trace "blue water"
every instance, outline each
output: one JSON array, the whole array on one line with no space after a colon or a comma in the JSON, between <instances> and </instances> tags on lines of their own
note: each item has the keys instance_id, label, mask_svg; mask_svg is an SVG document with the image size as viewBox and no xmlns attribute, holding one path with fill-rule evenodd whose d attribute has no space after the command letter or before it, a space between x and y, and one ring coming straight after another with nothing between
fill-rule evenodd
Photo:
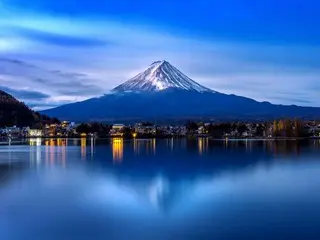
<instances>
[{"instance_id":1,"label":"blue water","mask_svg":"<svg viewBox=\"0 0 320 240\"><path fill-rule=\"evenodd\" d=\"M24 145L0 146L0 239L243 239L320 239L320 142L316 140L303 142L289 141L213 141L209 139L189 140L124 140L118 139L110 140L60 139L46 141L34 140Z\"/></svg>"}]
</instances>

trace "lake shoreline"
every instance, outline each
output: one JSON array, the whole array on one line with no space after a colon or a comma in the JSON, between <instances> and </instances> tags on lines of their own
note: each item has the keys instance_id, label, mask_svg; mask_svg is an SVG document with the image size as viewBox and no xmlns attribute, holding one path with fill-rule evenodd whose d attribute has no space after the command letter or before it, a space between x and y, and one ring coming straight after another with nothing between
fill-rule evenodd
<instances>
[{"instance_id":1,"label":"lake shoreline","mask_svg":"<svg viewBox=\"0 0 320 240\"><path fill-rule=\"evenodd\" d=\"M89 137L91 136L83 137L62 137L58 136L54 137L33 137L19 138L11 139L11 141L8 139L1 139L0 144L1 145L9 145L7 144L17 145L22 144L28 142L28 140L33 139L38 139L47 140L54 139L52 140L59 139L91 139L93 138L97 140L117 139L132 140L137 140L160 139L192 139L207 138L208 140L215 141L295 141L316 140L320 140L320 137L311 137L291 138L287 137L275 138L277 137L269 138L263 138L259 137L253 138L215 138L211 136L194 135L191 135L187 136L180 136L146 137L135 137L137 138L129 137L117 137L113 136L101 137Z\"/></svg>"}]
</instances>

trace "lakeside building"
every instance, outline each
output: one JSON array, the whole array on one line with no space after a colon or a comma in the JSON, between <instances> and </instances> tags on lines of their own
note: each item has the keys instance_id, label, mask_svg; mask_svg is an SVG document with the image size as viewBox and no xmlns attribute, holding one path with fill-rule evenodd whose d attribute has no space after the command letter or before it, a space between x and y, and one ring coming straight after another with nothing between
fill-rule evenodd
<instances>
[{"instance_id":1,"label":"lakeside building","mask_svg":"<svg viewBox=\"0 0 320 240\"><path fill-rule=\"evenodd\" d=\"M44 129L45 134L43 135L48 136L56 136L57 132L57 128L58 124L51 124L49 125L45 125L45 131Z\"/></svg>"},{"instance_id":2,"label":"lakeside building","mask_svg":"<svg viewBox=\"0 0 320 240\"><path fill-rule=\"evenodd\" d=\"M21 128L16 126L12 126L0 128L0 135L7 137L14 137L12 138L19 137L51 137L62 136L66 137L71 135L75 133L76 126L75 123L65 121L60 124L51 124L49 125L47 124L42 127L36 128L25 127Z\"/></svg>"},{"instance_id":3,"label":"lakeside building","mask_svg":"<svg viewBox=\"0 0 320 240\"><path fill-rule=\"evenodd\" d=\"M12 137L20 137L22 134L22 129L16 126L11 126L13 127L6 127L1 129L0 132L1 130L1 135L4 135Z\"/></svg>"},{"instance_id":4,"label":"lakeside building","mask_svg":"<svg viewBox=\"0 0 320 240\"><path fill-rule=\"evenodd\" d=\"M320 137L320 124L315 124L311 125L308 125L307 128L309 133L314 136L319 137Z\"/></svg>"},{"instance_id":5,"label":"lakeside building","mask_svg":"<svg viewBox=\"0 0 320 240\"><path fill-rule=\"evenodd\" d=\"M62 121L61 123L61 127L64 128L68 128L70 124L70 122L68 121Z\"/></svg>"},{"instance_id":6,"label":"lakeside building","mask_svg":"<svg viewBox=\"0 0 320 240\"><path fill-rule=\"evenodd\" d=\"M151 135L155 136L157 132L157 127L154 125L148 126L150 125L144 125L141 123L137 123L134 128L135 133L137 133L139 135Z\"/></svg>"},{"instance_id":7,"label":"lakeside building","mask_svg":"<svg viewBox=\"0 0 320 240\"><path fill-rule=\"evenodd\" d=\"M205 134L206 132L205 126L199 126L197 132L199 135Z\"/></svg>"},{"instance_id":8,"label":"lakeside building","mask_svg":"<svg viewBox=\"0 0 320 240\"><path fill-rule=\"evenodd\" d=\"M172 128L172 129L174 133L175 134L179 136L186 136L188 132L187 129L187 127L185 126L179 126Z\"/></svg>"},{"instance_id":9,"label":"lakeside building","mask_svg":"<svg viewBox=\"0 0 320 240\"><path fill-rule=\"evenodd\" d=\"M289 137L293 138L302 137L320 137L320 122L312 121L304 121L286 119L282 120L277 120L266 122L241 122L211 123L195 122L184 125L157 125L150 123L136 123L134 126L121 124L107 125L102 123L82 124L77 125L71 122L63 121L59 124L52 124L41 127L31 128L27 127L21 128L14 126L0 128L0 135L4 137L18 138L21 137L75 137L79 136L86 137L102 136L123 137L174 137L191 135L203 136L207 135L216 138L251 138L262 137L266 138Z\"/></svg>"},{"instance_id":10,"label":"lakeside building","mask_svg":"<svg viewBox=\"0 0 320 240\"><path fill-rule=\"evenodd\" d=\"M111 135L109 136L118 137L122 137L124 134L125 125L123 124L114 124L111 129L109 133Z\"/></svg>"},{"instance_id":11,"label":"lakeside building","mask_svg":"<svg viewBox=\"0 0 320 240\"><path fill-rule=\"evenodd\" d=\"M157 133L160 133L161 135L168 136L183 136L187 135L188 131L186 126L182 125L184 126L158 126L157 129Z\"/></svg>"},{"instance_id":12,"label":"lakeside building","mask_svg":"<svg viewBox=\"0 0 320 240\"><path fill-rule=\"evenodd\" d=\"M45 125L44 129L43 130L43 136L49 137L58 136L65 136L65 137L71 134L74 134L75 132L76 126L74 122L63 121L61 124L55 124Z\"/></svg>"},{"instance_id":13,"label":"lakeside building","mask_svg":"<svg viewBox=\"0 0 320 240\"><path fill-rule=\"evenodd\" d=\"M43 130L39 129L29 129L28 132L28 137L42 137L43 135Z\"/></svg>"}]
</instances>

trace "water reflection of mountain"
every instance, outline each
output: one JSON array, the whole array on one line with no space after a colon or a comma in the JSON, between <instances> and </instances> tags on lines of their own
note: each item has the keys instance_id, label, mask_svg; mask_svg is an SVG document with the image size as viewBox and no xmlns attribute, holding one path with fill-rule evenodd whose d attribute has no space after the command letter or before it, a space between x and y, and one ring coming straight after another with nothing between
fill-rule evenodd
<instances>
[{"instance_id":1,"label":"water reflection of mountain","mask_svg":"<svg viewBox=\"0 0 320 240\"><path fill-rule=\"evenodd\" d=\"M148 140L136 140L133 142L122 142L122 161L120 165L111 165L105 157L105 153L98 145L96 151L94 167L100 166L97 168L112 174L113 178L117 179L119 185L132 190L140 197L146 199L151 203L163 211L169 211L188 195L192 194L193 188L200 181L211 181L216 177L223 174L233 174L238 172L245 171L261 163L267 167L273 164L273 159L283 157L289 159L302 153L305 154L316 153L319 149L319 144L311 145L307 142L299 142L295 141L289 142L283 141L279 142L265 141L211 141L207 139L201 139L189 141L185 139L176 141L171 139L162 141Z\"/></svg>"},{"instance_id":2,"label":"water reflection of mountain","mask_svg":"<svg viewBox=\"0 0 320 240\"><path fill-rule=\"evenodd\" d=\"M317 159L320 149L319 141L306 141L302 142L294 141L213 141L207 138L189 140L185 139L178 140L168 139L158 140L154 139L140 140L126 140L122 139L104 140L82 139L68 140L64 139L46 140L39 144L38 140L30 141L30 146L10 146L0 148L0 178L6 178L0 184L6 184L11 180L16 178L30 168L36 168L38 172L43 168L51 168L69 170L80 169L95 177L97 173L108 181L115 180L117 188L125 189L137 195L139 199L143 199L164 212L171 211L188 196L192 195L194 188L201 183L212 184L222 175L231 175L247 171L256 166L261 164L265 167L270 167L280 160L295 161L310 159L311 160Z\"/></svg>"},{"instance_id":3,"label":"water reflection of mountain","mask_svg":"<svg viewBox=\"0 0 320 240\"><path fill-rule=\"evenodd\" d=\"M229 172L241 171L255 164L260 161L267 163L271 160L272 156L263 151L262 146L257 146L249 150L242 143L230 148L226 147L224 142L217 142L213 145L209 145L208 139L200 139L196 141L188 141L184 140L175 142L169 140L158 143L156 147L157 153L155 156L150 150L140 148L138 158L136 152L127 147L124 152L124 158L121 166L115 166L107 170L113 172L114 177L118 180L119 184L134 191L142 198L146 199L153 205L165 212L169 211L187 196L191 194L195 185L200 181L212 180L215 176ZM149 148L147 142L144 147Z\"/></svg>"},{"instance_id":4,"label":"water reflection of mountain","mask_svg":"<svg viewBox=\"0 0 320 240\"><path fill-rule=\"evenodd\" d=\"M121 158L121 164L118 164L112 168L118 171L135 173L145 176L160 172L165 172L168 177L172 179L182 177L185 175L189 177L193 174L197 175L198 170L202 173L208 171L224 169L228 168L232 169L253 164L259 161L266 163L275 158L289 158L303 154L310 154L319 150L319 143L302 142L292 141L281 141L277 142L269 141L212 141L207 139L189 140L158 140L153 139L149 140L120 141L116 143L102 143L96 142L94 159L99 163L104 164L109 167L110 163ZM106 151L106 144L111 146L112 155L108 155Z\"/></svg>"}]
</instances>

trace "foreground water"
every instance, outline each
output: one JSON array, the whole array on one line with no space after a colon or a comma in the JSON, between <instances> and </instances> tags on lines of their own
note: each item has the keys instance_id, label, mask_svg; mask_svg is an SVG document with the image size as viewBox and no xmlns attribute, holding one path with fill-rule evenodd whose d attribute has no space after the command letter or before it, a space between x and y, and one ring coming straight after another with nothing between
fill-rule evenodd
<instances>
[{"instance_id":1,"label":"foreground water","mask_svg":"<svg viewBox=\"0 0 320 240\"><path fill-rule=\"evenodd\" d=\"M125 141L121 139L107 140L63 139L43 141L34 139L28 145L0 146L0 239L243 239L320 239L320 141L297 142L293 141L213 141L208 139L188 140L143 140Z\"/></svg>"}]
</instances>

